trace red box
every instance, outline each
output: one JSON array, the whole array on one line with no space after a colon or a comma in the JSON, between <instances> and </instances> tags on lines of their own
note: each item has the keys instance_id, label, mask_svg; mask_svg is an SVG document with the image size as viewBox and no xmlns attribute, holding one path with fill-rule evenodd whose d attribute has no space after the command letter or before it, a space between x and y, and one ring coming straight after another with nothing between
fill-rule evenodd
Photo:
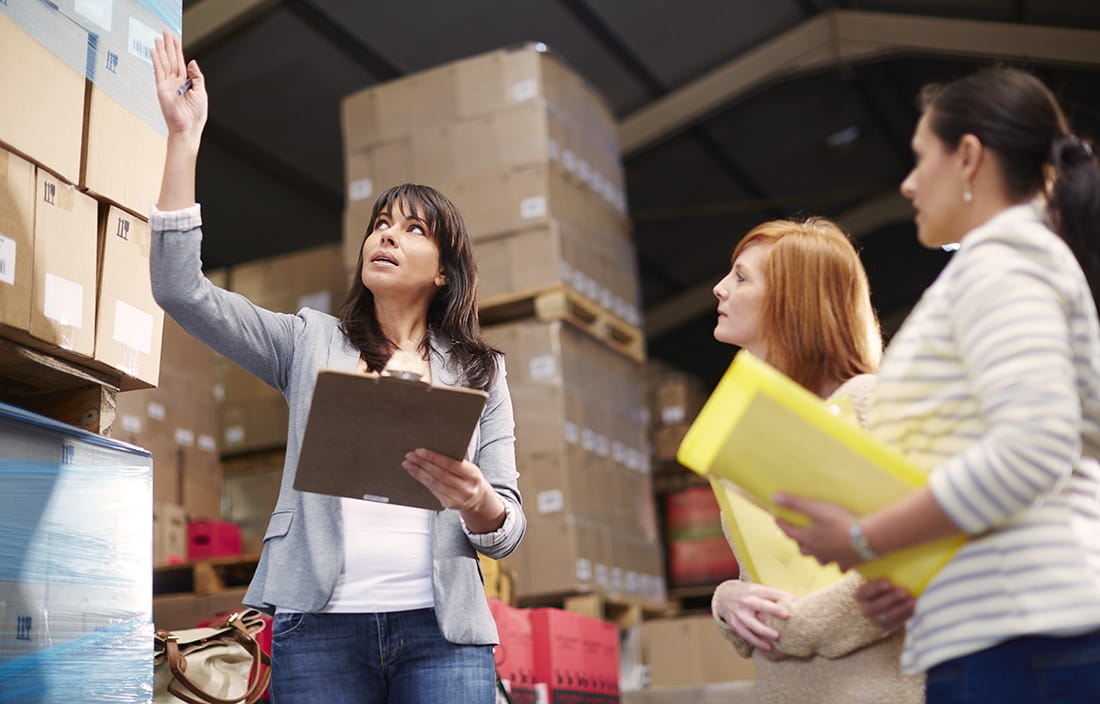
<instances>
[{"instance_id":1,"label":"red box","mask_svg":"<svg viewBox=\"0 0 1100 704\"><path fill-rule=\"evenodd\" d=\"M607 622L560 609L543 608L530 610L528 614L532 629L536 687L547 691L544 700L548 704L613 704L619 702L619 639L617 626Z\"/></svg>"},{"instance_id":2,"label":"red box","mask_svg":"<svg viewBox=\"0 0 1100 704\"><path fill-rule=\"evenodd\" d=\"M241 530L238 524L226 521L203 520L189 523L188 528L188 561L194 561L219 557L241 555Z\"/></svg>"},{"instance_id":3,"label":"red box","mask_svg":"<svg viewBox=\"0 0 1100 704\"><path fill-rule=\"evenodd\" d=\"M724 536L707 538L671 540L667 547L667 559L669 584L673 586L687 586L699 584L715 584L720 581L738 577L740 569L727 540Z\"/></svg>"},{"instance_id":4,"label":"red box","mask_svg":"<svg viewBox=\"0 0 1100 704\"><path fill-rule=\"evenodd\" d=\"M528 610L514 608L497 599L489 599L489 605L500 636L500 644L493 650L497 673L509 694L514 704L536 704L536 699L532 629L528 616Z\"/></svg>"}]
</instances>

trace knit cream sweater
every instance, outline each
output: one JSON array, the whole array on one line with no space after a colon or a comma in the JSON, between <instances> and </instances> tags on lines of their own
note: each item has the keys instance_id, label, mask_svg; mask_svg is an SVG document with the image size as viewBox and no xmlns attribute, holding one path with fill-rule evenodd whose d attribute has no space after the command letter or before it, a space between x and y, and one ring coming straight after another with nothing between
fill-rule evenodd
<instances>
[{"instance_id":1,"label":"knit cream sweater","mask_svg":"<svg viewBox=\"0 0 1100 704\"><path fill-rule=\"evenodd\" d=\"M760 704L919 704L924 701L924 676L907 676L901 672L899 662L905 630L884 631L862 616L854 596L863 579L853 570L839 582L797 600L789 599L780 602L792 614L787 621L769 617L768 625L781 632L776 644L783 657L772 661L739 636L714 611L714 617L720 631L742 657L752 658L756 671L755 696ZM874 379L873 375L861 375L847 381L830 398L849 397L862 425L870 408ZM730 580L718 586L715 594L736 584L739 580Z\"/></svg>"}]
</instances>

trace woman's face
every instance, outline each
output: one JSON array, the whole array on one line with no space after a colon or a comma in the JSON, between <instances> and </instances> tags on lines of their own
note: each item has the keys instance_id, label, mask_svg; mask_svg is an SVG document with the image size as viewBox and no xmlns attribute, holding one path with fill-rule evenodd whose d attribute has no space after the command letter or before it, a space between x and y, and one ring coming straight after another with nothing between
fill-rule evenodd
<instances>
[{"instance_id":1,"label":"woman's face","mask_svg":"<svg viewBox=\"0 0 1100 704\"><path fill-rule=\"evenodd\" d=\"M966 203L962 197L967 185L962 169L962 159L957 150L951 153L930 127L930 111L926 111L919 121L911 142L916 162L913 168L901 185L901 193L913 203L918 239L925 247L932 248L957 243L966 232Z\"/></svg>"},{"instance_id":2,"label":"woman's face","mask_svg":"<svg viewBox=\"0 0 1100 704\"><path fill-rule=\"evenodd\" d=\"M429 230L425 220L406 203L399 202L380 212L362 246L363 264L361 275L363 284L378 298L429 302L438 287L446 283L440 265L440 251L434 236Z\"/></svg>"},{"instance_id":3,"label":"woman's face","mask_svg":"<svg viewBox=\"0 0 1100 704\"><path fill-rule=\"evenodd\" d=\"M763 265L772 245L763 243L754 243L747 246L734 261L729 273L715 285L713 292L718 301L717 306L718 319L713 336L721 342L742 347L763 360L766 355L766 346L762 330L761 313L767 290L767 284L763 275Z\"/></svg>"}]
</instances>

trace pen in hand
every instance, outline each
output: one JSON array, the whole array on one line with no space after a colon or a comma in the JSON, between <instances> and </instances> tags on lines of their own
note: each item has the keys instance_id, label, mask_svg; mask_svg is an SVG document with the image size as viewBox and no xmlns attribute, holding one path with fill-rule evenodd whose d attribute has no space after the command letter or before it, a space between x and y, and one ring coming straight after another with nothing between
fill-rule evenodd
<instances>
[{"instance_id":1,"label":"pen in hand","mask_svg":"<svg viewBox=\"0 0 1100 704\"><path fill-rule=\"evenodd\" d=\"M182 95L189 90L192 86L192 80L189 78L187 78L177 91L177 95Z\"/></svg>"}]
</instances>

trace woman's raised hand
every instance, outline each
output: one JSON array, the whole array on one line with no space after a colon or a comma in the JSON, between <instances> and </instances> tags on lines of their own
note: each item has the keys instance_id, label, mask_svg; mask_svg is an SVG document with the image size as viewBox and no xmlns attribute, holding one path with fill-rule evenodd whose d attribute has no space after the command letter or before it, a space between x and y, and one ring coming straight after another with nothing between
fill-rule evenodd
<instances>
[{"instance_id":1,"label":"woman's raised hand","mask_svg":"<svg viewBox=\"0 0 1100 704\"><path fill-rule=\"evenodd\" d=\"M159 103L170 135L192 139L196 148L208 116L208 100L204 78L195 60L185 63L180 39L166 31L162 37L156 39L151 54Z\"/></svg>"}]
</instances>

